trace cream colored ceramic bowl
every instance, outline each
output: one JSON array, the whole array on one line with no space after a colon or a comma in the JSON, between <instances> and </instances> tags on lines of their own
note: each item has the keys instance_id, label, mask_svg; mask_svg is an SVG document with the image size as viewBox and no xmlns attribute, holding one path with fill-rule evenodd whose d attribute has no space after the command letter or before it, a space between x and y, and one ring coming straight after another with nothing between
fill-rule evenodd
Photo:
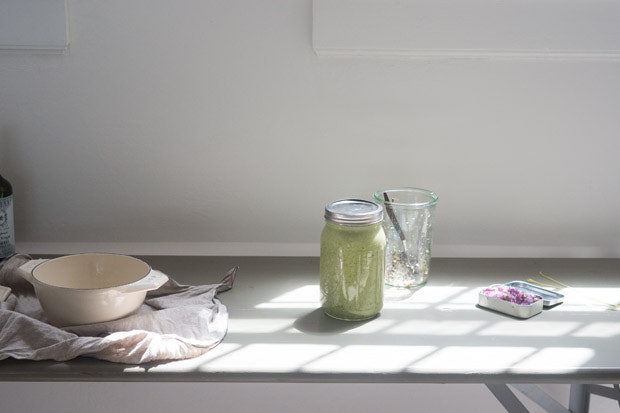
<instances>
[{"instance_id":1,"label":"cream colored ceramic bowl","mask_svg":"<svg viewBox=\"0 0 620 413\"><path fill-rule=\"evenodd\" d=\"M125 255L98 253L89 253L64 256L47 260L33 260L20 267L20 274L32 284L45 314L51 323L57 326L65 326L87 324L109 321L124 317L136 311L144 301L147 291L157 289L169 279L166 275L153 269L144 261Z\"/></svg>"}]
</instances>

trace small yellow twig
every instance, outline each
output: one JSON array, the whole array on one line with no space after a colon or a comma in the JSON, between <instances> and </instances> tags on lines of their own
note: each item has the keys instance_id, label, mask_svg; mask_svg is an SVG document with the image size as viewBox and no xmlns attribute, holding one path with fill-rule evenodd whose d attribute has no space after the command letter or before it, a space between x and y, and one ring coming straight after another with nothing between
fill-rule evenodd
<instances>
[{"instance_id":1,"label":"small yellow twig","mask_svg":"<svg viewBox=\"0 0 620 413\"><path fill-rule=\"evenodd\" d=\"M558 287L555 285L544 283L538 281L531 278L530 277L527 281L530 283L538 285L542 287L551 288L552 288L554 289Z\"/></svg>"},{"instance_id":2,"label":"small yellow twig","mask_svg":"<svg viewBox=\"0 0 620 413\"><path fill-rule=\"evenodd\" d=\"M620 310L620 304L616 304L603 301L595 297L588 296L588 298L601 304L603 304L616 310ZM562 287L567 288L571 288L571 287L539 271L539 275L552 282ZM530 278L528 281L542 286L547 286L553 288L557 288L557 286L553 286L549 284L540 283Z\"/></svg>"},{"instance_id":3,"label":"small yellow twig","mask_svg":"<svg viewBox=\"0 0 620 413\"><path fill-rule=\"evenodd\" d=\"M541 272L539 272L539 275L551 281L556 284L561 286L565 288L571 288L571 287L558 281L551 277Z\"/></svg>"}]
</instances>

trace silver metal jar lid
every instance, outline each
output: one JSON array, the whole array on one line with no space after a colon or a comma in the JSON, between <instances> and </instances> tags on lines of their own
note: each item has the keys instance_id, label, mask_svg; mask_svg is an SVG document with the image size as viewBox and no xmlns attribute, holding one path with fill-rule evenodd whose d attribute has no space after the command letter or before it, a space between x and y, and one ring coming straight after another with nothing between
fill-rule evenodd
<instances>
[{"instance_id":1,"label":"silver metal jar lid","mask_svg":"<svg viewBox=\"0 0 620 413\"><path fill-rule=\"evenodd\" d=\"M327 204L325 208L325 219L340 224L371 224L379 222L383 220L383 208L379 204L369 201L354 199L343 199Z\"/></svg>"}]
</instances>

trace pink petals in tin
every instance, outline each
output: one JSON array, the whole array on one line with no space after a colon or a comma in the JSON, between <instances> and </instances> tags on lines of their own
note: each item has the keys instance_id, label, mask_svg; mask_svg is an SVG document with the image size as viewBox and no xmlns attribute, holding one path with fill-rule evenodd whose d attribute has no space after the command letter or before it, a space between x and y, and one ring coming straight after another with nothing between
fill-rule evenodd
<instances>
[{"instance_id":1,"label":"pink petals in tin","mask_svg":"<svg viewBox=\"0 0 620 413\"><path fill-rule=\"evenodd\" d=\"M503 285L492 285L482 290L481 293L489 297L500 299L518 305L530 305L542 299L542 297L538 295L521 290L516 288Z\"/></svg>"}]
</instances>

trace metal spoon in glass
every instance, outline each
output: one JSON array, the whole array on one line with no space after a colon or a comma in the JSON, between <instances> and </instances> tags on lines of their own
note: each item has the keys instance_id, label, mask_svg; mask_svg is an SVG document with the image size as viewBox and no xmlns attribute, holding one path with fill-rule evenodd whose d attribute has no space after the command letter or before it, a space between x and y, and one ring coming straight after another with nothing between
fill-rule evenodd
<instances>
[{"instance_id":1,"label":"metal spoon in glass","mask_svg":"<svg viewBox=\"0 0 620 413\"><path fill-rule=\"evenodd\" d=\"M388 215L395 229L398 234L402 244L402 249L400 252L400 258L402 262L403 262L412 278L415 278L415 266L411 262L408 251L407 242L405 235L399 223L392 207L390 198L386 192L383 192L383 196L385 201L385 208Z\"/></svg>"}]
</instances>

